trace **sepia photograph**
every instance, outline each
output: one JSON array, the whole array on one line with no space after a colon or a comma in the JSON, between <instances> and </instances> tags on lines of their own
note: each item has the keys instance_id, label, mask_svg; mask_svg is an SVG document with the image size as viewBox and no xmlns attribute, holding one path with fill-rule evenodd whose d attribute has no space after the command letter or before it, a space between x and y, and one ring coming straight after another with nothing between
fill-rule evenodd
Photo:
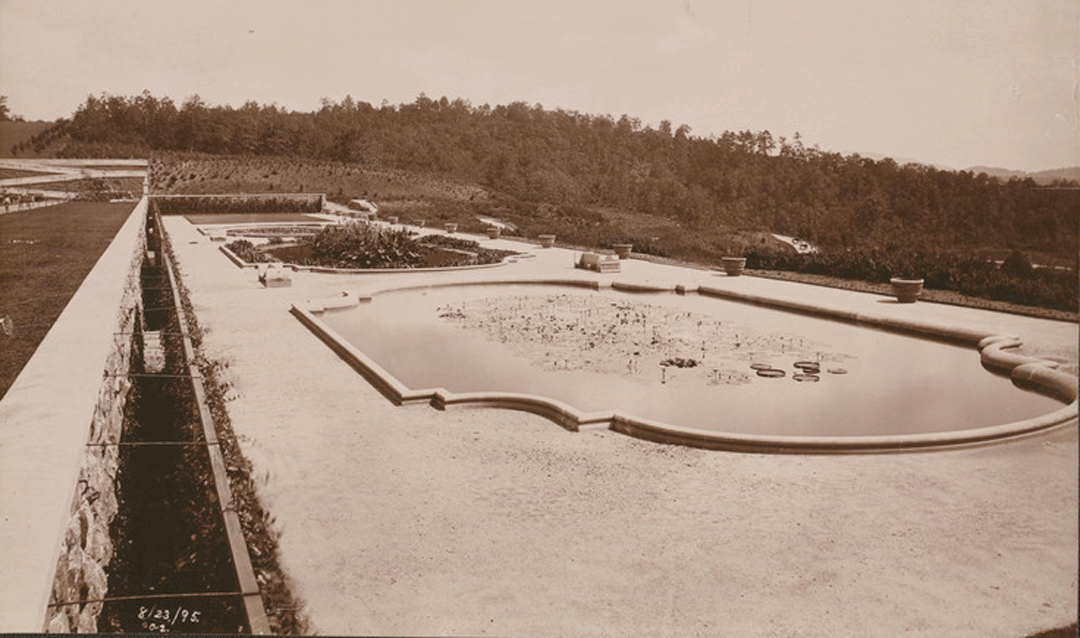
<instances>
[{"instance_id":1,"label":"sepia photograph","mask_svg":"<svg viewBox=\"0 0 1080 638\"><path fill-rule=\"evenodd\" d=\"M1080 568L1080 0L809 0L187 0L0 0L0 574L0 634L152 634L397 636L1077 638Z\"/></svg>"}]
</instances>

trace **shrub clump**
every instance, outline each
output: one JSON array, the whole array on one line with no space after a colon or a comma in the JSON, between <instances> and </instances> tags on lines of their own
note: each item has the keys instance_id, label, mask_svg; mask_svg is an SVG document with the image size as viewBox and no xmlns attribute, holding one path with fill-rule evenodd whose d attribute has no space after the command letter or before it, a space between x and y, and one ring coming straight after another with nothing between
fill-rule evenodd
<instances>
[{"instance_id":1,"label":"shrub clump","mask_svg":"<svg viewBox=\"0 0 1080 638\"><path fill-rule=\"evenodd\" d=\"M310 257L320 265L338 268L412 268L420 266L423 261L423 251L416 241L404 230L382 229L363 223L350 223L342 225L326 227L309 239Z\"/></svg>"},{"instance_id":2,"label":"shrub clump","mask_svg":"<svg viewBox=\"0 0 1080 638\"><path fill-rule=\"evenodd\" d=\"M1072 312L1076 311L1078 300L1076 284L1076 271L1071 269L1033 268L1025 255L1015 250L1001 265L978 255L908 250L891 250L870 249L850 251L828 250L808 254L774 251L752 251L747 254L747 267L754 269L782 270L887 284L891 276L922 277L928 289L949 290L976 297Z\"/></svg>"},{"instance_id":3,"label":"shrub clump","mask_svg":"<svg viewBox=\"0 0 1080 638\"><path fill-rule=\"evenodd\" d=\"M278 260L264 251L260 250L250 241L243 239L239 239L228 243L225 246L244 262L251 263L273 262Z\"/></svg>"},{"instance_id":4,"label":"shrub clump","mask_svg":"<svg viewBox=\"0 0 1080 638\"><path fill-rule=\"evenodd\" d=\"M433 267L449 267L496 263L516 252L483 248L477 242L438 235L430 235L415 239L409 231L382 228L362 222L352 222L342 225L328 226L295 244L284 244L272 241L265 247L258 247L246 239L238 239L225 245L238 257L248 263L285 261L299 265L338 268L376 269L399 269Z\"/></svg>"}]
</instances>

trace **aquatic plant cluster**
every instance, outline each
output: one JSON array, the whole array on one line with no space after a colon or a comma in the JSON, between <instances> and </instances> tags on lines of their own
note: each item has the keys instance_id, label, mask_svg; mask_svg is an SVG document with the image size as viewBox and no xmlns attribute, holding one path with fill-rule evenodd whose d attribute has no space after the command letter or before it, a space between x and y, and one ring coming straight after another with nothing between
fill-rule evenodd
<instances>
[{"instance_id":1,"label":"aquatic plant cluster","mask_svg":"<svg viewBox=\"0 0 1080 638\"><path fill-rule=\"evenodd\" d=\"M849 356L798 335L768 333L711 315L656 305L613 300L602 296L557 294L491 297L439 306L438 317L466 329L481 331L487 339L507 345L513 354L529 358L533 363L549 371L578 370L625 375L651 383L658 379L663 383L730 384L749 383L754 372L747 363L770 358L790 358L834 362L848 360Z\"/></svg>"}]
</instances>

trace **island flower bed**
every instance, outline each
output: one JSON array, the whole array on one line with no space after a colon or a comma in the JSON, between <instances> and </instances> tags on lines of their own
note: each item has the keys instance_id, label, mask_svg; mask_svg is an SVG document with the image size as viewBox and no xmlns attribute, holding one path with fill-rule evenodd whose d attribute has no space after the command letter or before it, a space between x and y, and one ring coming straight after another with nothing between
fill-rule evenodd
<instances>
[{"instance_id":1,"label":"island flower bed","mask_svg":"<svg viewBox=\"0 0 1080 638\"><path fill-rule=\"evenodd\" d=\"M242 239L231 242L225 246L243 260L250 263L284 262L302 266L367 269L379 268L398 269L465 266L497 263L514 252L480 247L477 242L434 235L415 239L408 231L381 228L359 222L326 228L293 244L271 244L261 247Z\"/></svg>"}]
</instances>

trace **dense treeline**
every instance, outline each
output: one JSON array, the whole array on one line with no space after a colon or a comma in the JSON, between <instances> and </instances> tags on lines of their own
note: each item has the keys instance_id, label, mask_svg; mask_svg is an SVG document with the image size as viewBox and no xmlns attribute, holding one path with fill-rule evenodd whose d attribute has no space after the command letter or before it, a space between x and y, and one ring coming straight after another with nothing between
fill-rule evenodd
<instances>
[{"instance_id":1,"label":"dense treeline","mask_svg":"<svg viewBox=\"0 0 1080 638\"><path fill-rule=\"evenodd\" d=\"M66 156L146 156L149 152L174 150L221 154L290 155L450 176L483 185L519 200L569 208L613 208L671 218L690 231L720 227L758 229L798 236L826 248L938 250L942 249L1015 248L1077 260L1080 191L1039 187L1030 179L999 180L986 175L939 170L928 166L842 155L804 146L800 137L774 139L770 132L727 132L707 138L692 136L688 127L663 122L655 130L624 114L619 119L515 103L493 107L474 106L464 100L430 99L421 94L412 104L373 106L347 97L339 103L325 100L317 112L296 112L250 102L239 108L206 105L197 95L180 104L145 93L137 97L91 96L66 120L34 142L41 143L67 136Z\"/></svg>"},{"instance_id":2,"label":"dense treeline","mask_svg":"<svg viewBox=\"0 0 1080 638\"><path fill-rule=\"evenodd\" d=\"M929 289L948 290L970 296L1072 312L1077 311L1077 276L1075 271L1060 268L1034 267L1022 252L1013 250L1000 265L975 255L944 251L926 252L908 250L888 251L877 249L862 249L849 251L825 251L803 255L773 251L748 251L747 266L752 268L798 272L880 283L888 282L894 276L922 278Z\"/></svg>"}]
</instances>

